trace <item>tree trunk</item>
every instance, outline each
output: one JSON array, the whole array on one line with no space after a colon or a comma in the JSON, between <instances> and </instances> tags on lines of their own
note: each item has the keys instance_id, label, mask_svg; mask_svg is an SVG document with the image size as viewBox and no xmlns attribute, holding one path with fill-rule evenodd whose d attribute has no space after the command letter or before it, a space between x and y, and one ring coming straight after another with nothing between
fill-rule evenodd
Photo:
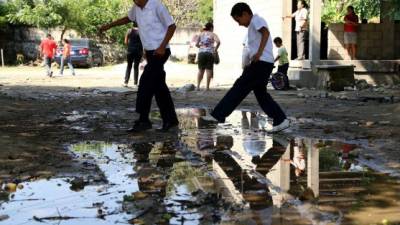
<instances>
[{"instance_id":1,"label":"tree trunk","mask_svg":"<svg viewBox=\"0 0 400 225\"><path fill-rule=\"evenodd\" d=\"M62 42L64 38L64 35L67 30L67 27L64 27L61 33L60 41Z\"/></svg>"}]
</instances>

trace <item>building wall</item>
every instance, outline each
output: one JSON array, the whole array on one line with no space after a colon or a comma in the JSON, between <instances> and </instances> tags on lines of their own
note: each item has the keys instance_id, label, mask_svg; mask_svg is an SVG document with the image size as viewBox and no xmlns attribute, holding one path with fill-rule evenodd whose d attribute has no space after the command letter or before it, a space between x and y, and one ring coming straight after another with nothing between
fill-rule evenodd
<instances>
[{"instance_id":1,"label":"building wall","mask_svg":"<svg viewBox=\"0 0 400 225\"><path fill-rule=\"evenodd\" d=\"M385 27L380 24L360 24L358 32L358 49L357 58L360 59L370 60L374 59L379 60L387 59L388 60L399 58L400 34L400 28L399 24L396 24L396 35L395 42L395 46L389 46L385 45L383 34ZM329 24L328 41L328 59L335 60L350 59L344 46L344 31L343 24ZM389 55L395 55L395 58L394 57Z\"/></svg>"},{"instance_id":2,"label":"building wall","mask_svg":"<svg viewBox=\"0 0 400 225\"><path fill-rule=\"evenodd\" d=\"M172 57L179 60L187 60L188 53L189 51L189 47L191 43L193 40L194 36L200 33L200 28L180 28L178 27L173 37L170 42L171 52Z\"/></svg>"},{"instance_id":3,"label":"building wall","mask_svg":"<svg viewBox=\"0 0 400 225\"><path fill-rule=\"evenodd\" d=\"M282 1L270 0L214 0L214 19L215 33L221 38L221 45L219 53L221 60L221 64L231 64L235 71L240 72L241 70L241 61L243 41L247 30L243 27L239 27L230 15L231 9L233 5L239 2L245 2L250 5L253 12L260 15L265 18L269 26L272 38L279 36L282 36Z\"/></svg>"}]
</instances>

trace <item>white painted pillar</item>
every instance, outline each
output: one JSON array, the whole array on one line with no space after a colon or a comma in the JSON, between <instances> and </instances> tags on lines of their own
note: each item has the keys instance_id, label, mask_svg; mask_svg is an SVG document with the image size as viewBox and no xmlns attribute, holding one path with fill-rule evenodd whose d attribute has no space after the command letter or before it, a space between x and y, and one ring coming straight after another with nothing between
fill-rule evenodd
<instances>
[{"instance_id":1,"label":"white painted pillar","mask_svg":"<svg viewBox=\"0 0 400 225\"><path fill-rule=\"evenodd\" d=\"M315 147L314 148L314 144L312 140L308 140L307 142L307 185L314 193L315 197L319 197L319 149Z\"/></svg>"},{"instance_id":2,"label":"white painted pillar","mask_svg":"<svg viewBox=\"0 0 400 225\"><path fill-rule=\"evenodd\" d=\"M322 0L311 0L310 3L310 12L309 16L310 20L309 26L310 24L309 31L309 59L311 63L311 65L318 65L320 58L321 28L322 5Z\"/></svg>"},{"instance_id":3,"label":"white painted pillar","mask_svg":"<svg viewBox=\"0 0 400 225\"><path fill-rule=\"evenodd\" d=\"M277 187L281 190L277 193L274 189L270 189L271 192L274 205L277 208L281 208L286 199L288 199L288 195L287 192L289 191L290 187L290 162L289 164L290 156L290 143L286 146L286 150L279 161L270 171L267 175L266 177L270 180L273 186Z\"/></svg>"},{"instance_id":4,"label":"white painted pillar","mask_svg":"<svg viewBox=\"0 0 400 225\"><path fill-rule=\"evenodd\" d=\"M292 39L292 19L283 19L282 24L282 37L284 45L288 51L289 59L291 59ZM283 17L291 15L293 13L292 10L292 0L283 0L282 5L282 13Z\"/></svg>"}]
</instances>

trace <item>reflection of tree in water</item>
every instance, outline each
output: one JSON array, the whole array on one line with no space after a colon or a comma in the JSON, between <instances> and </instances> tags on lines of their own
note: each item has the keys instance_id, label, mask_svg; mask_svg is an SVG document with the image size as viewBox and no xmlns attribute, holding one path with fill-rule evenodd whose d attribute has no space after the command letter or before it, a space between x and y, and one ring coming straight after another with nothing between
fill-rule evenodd
<instances>
[{"instance_id":1,"label":"reflection of tree in water","mask_svg":"<svg viewBox=\"0 0 400 225\"><path fill-rule=\"evenodd\" d=\"M87 142L85 143L73 144L71 148L73 152L83 154L95 154L95 155L100 157L104 156L104 150L112 147L112 144L103 142Z\"/></svg>"},{"instance_id":2,"label":"reflection of tree in water","mask_svg":"<svg viewBox=\"0 0 400 225\"><path fill-rule=\"evenodd\" d=\"M199 169L192 167L189 162L180 162L174 164L168 180L167 191L167 195L172 195L177 187L178 186L182 185L186 185L188 189L189 192L193 192L198 190L192 181L194 179L192 178L205 176L204 172Z\"/></svg>"}]
</instances>

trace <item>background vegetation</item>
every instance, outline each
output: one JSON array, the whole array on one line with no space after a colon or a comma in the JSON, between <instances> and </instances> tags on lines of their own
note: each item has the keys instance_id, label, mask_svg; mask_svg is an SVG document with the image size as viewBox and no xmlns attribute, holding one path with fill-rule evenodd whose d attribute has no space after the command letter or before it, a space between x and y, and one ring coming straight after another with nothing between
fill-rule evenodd
<instances>
[{"instance_id":1,"label":"background vegetation","mask_svg":"<svg viewBox=\"0 0 400 225\"><path fill-rule=\"evenodd\" d=\"M31 26L46 29L61 28L64 32L71 29L77 31L80 35L91 38L101 39L108 42L121 42L128 26L123 26L111 29L105 35L100 37L97 31L99 26L103 24L126 15L132 4L132 0L8 0L0 2L0 27L9 24ZM213 17L213 0L161 0L166 4L179 27L196 27L200 26L206 22L211 21ZM379 20L380 14L380 0L324 0L324 6L322 19L326 24L342 22L348 5L353 5L360 19ZM400 0L391 0L394 6L391 12L384 16L390 16L400 21Z\"/></svg>"},{"instance_id":2,"label":"background vegetation","mask_svg":"<svg viewBox=\"0 0 400 225\"><path fill-rule=\"evenodd\" d=\"M31 26L47 30L55 28L62 28L63 34L68 30L75 30L81 35L86 37L104 40L110 42L118 41L122 43L123 38L129 25L113 28L104 35L100 37L98 33L98 27L103 24L107 23L127 15L127 12L132 5L132 0L8 0L0 4L0 27L9 24ZM212 0L162 0L169 9L178 26L183 27L192 26L199 26L204 23L212 20L213 11L212 10Z\"/></svg>"}]
</instances>

